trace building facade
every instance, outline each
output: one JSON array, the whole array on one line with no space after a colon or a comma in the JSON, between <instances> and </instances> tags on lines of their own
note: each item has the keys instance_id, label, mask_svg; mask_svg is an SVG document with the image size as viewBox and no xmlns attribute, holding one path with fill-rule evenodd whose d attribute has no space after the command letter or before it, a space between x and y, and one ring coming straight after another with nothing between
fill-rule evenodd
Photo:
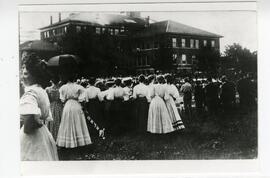
<instances>
[{"instance_id":1,"label":"building facade","mask_svg":"<svg viewBox=\"0 0 270 178\"><path fill-rule=\"evenodd\" d=\"M133 36L135 42L133 48L136 53L136 59L135 66L138 71L143 73L145 72L147 73L154 70L153 65L156 60L163 61L159 58L166 58L165 62L171 63L170 69L175 72L189 70L197 70L197 64L199 59L198 54L203 47L208 48L219 51L220 47L220 42L219 40L222 36L205 31L192 27L173 21L168 20L150 24L149 27L141 31Z\"/></svg>"},{"instance_id":2,"label":"building facade","mask_svg":"<svg viewBox=\"0 0 270 178\"><path fill-rule=\"evenodd\" d=\"M45 27L41 28L41 39L61 46L61 40L67 36L74 36L85 33L91 34L91 38L98 43L107 43L107 40L98 41L102 35L109 35L116 47L114 50L122 56L121 60L113 63L114 67L120 71L130 71L138 73L150 73L156 70L172 71L176 72L190 70L196 70L198 61L198 54L203 47L208 47L219 51L219 40L222 36L199 29L176 22L170 20L153 23L149 23L149 18L141 18L139 12L129 12L125 15L113 14L89 14L84 13L76 14L71 14L68 18L61 20L61 14L59 14L59 21L56 23L52 23ZM95 53L96 49L90 49ZM106 48L103 53L106 53Z\"/></svg>"}]
</instances>

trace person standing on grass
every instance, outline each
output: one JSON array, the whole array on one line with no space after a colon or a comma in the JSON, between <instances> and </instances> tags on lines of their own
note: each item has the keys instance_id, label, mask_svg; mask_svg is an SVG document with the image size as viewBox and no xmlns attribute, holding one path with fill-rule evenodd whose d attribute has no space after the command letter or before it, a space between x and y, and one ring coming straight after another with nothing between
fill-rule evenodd
<instances>
[{"instance_id":1,"label":"person standing on grass","mask_svg":"<svg viewBox=\"0 0 270 178\"><path fill-rule=\"evenodd\" d=\"M147 131L151 133L163 134L173 132L174 130L173 126L168 110L164 101L164 99L166 91L165 85L163 84L165 80L163 76L161 76L161 75L157 77L157 84L154 84L151 98L152 98L149 108L148 117Z\"/></svg>"},{"instance_id":2,"label":"person standing on grass","mask_svg":"<svg viewBox=\"0 0 270 178\"><path fill-rule=\"evenodd\" d=\"M45 89L49 97L50 103L51 112L52 112L53 121L49 122L48 123L48 128L52 134L55 140L57 139L57 136L61 120L62 112L63 108L63 104L60 99L60 95L59 91L60 85L59 78L56 74L51 80L52 86L48 87Z\"/></svg>"},{"instance_id":3,"label":"person standing on grass","mask_svg":"<svg viewBox=\"0 0 270 178\"><path fill-rule=\"evenodd\" d=\"M20 100L19 110L20 114L20 118L22 126L20 130L20 141L21 157L21 161L54 161L58 160L58 156L56 144L54 139L47 127L44 123L47 121L53 121L52 115L50 109L50 104L48 96L46 92L43 88L46 81L49 81L45 62L43 62L34 54L30 54L23 59L22 74L21 76L23 84L25 87L25 91L23 95Z\"/></svg>"},{"instance_id":4,"label":"person standing on grass","mask_svg":"<svg viewBox=\"0 0 270 178\"><path fill-rule=\"evenodd\" d=\"M139 82L133 89L133 96L132 94L134 101L134 110L136 126L136 130L140 133L145 133L147 130L147 125L148 111L150 98L149 97L149 91L148 87L144 84L146 79L144 75L140 75L138 78Z\"/></svg>"},{"instance_id":5,"label":"person standing on grass","mask_svg":"<svg viewBox=\"0 0 270 178\"><path fill-rule=\"evenodd\" d=\"M212 77L209 77L207 80L208 84L205 87L205 98L207 109L210 114L216 114L218 110L219 104L219 87L216 83L212 81Z\"/></svg>"},{"instance_id":6,"label":"person standing on grass","mask_svg":"<svg viewBox=\"0 0 270 178\"><path fill-rule=\"evenodd\" d=\"M200 81L197 80L195 84L194 91L194 95L196 107L198 111L202 111L202 110L204 106L204 90L202 85Z\"/></svg>"},{"instance_id":7,"label":"person standing on grass","mask_svg":"<svg viewBox=\"0 0 270 178\"><path fill-rule=\"evenodd\" d=\"M182 92L184 96L183 95L184 105L185 111L190 114L191 113L192 95L192 86L189 82L189 78L187 77L184 79L185 83L181 86L180 90L181 94Z\"/></svg>"},{"instance_id":8,"label":"person standing on grass","mask_svg":"<svg viewBox=\"0 0 270 178\"><path fill-rule=\"evenodd\" d=\"M101 90L95 86L96 79L93 77L92 76L89 80L89 84L87 88L85 90L85 99L86 105L85 103L86 109L90 117L100 126L102 126L103 125L101 115L101 105L98 97L100 94ZM89 128L91 128L91 124L88 122L87 126L88 124L89 132L91 131L89 130L94 130Z\"/></svg>"},{"instance_id":9,"label":"person standing on grass","mask_svg":"<svg viewBox=\"0 0 270 178\"><path fill-rule=\"evenodd\" d=\"M172 124L173 124L173 128L176 130L180 130L185 128L185 127L180 116L176 106L176 103L179 103L180 99L180 96L178 90L174 84L173 83L173 78L171 75L167 75L165 76L166 80L166 84L165 85L166 89L166 93L164 99L165 99L165 103L167 108L168 109Z\"/></svg>"},{"instance_id":10,"label":"person standing on grass","mask_svg":"<svg viewBox=\"0 0 270 178\"><path fill-rule=\"evenodd\" d=\"M112 107L112 114L111 116L112 122L111 122L113 130L113 134L117 134L117 135L123 132L123 107L123 102L125 93L123 88L121 87L122 83L120 79L119 78L115 80L115 87L112 91L113 98Z\"/></svg>"},{"instance_id":11,"label":"person standing on grass","mask_svg":"<svg viewBox=\"0 0 270 178\"><path fill-rule=\"evenodd\" d=\"M221 87L220 98L222 109L226 113L232 110L233 106L233 105L235 102L235 98L236 94L235 91L235 87L234 83L228 80L226 76L223 76L221 79L222 83Z\"/></svg>"},{"instance_id":12,"label":"person standing on grass","mask_svg":"<svg viewBox=\"0 0 270 178\"><path fill-rule=\"evenodd\" d=\"M124 93L123 110L123 123L124 129L125 131L130 130L134 131L134 117L131 111L132 111L133 103L131 99L132 95L132 86L131 88L132 82L132 78L124 78L122 83L124 84L124 89L123 87Z\"/></svg>"},{"instance_id":13,"label":"person standing on grass","mask_svg":"<svg viewBox=\"0 0 270 178\"><path fill-rule=\"evenodd\" d=\"M60 147L69 148L73 148L80 147L88 145L92 143L86 122L86 120L81 103L85 101L85 90L82 86L75 83L76 73L76 64L72 65L70 63L70 66L66 66L64 76L65 80L67 83L62 86L59 90L60 94L60 98L64 105L62 116L57 138L57 145Z\"/></svg>"},{"instance_id":14,"label":"person standing on grass","mask_svg":"<svg viewBox=\"0 0 270 178\"><path fill-rule=\"evenodd\" d=\"M109 134L112 134L112 126L113 122L112 113L112 105L114 97L113 95L113 91L115 82L111 80L109 81L107 81L105 85L106 85L105 90L100 93L99 98L100 101L103 102L104 120L104 124L106 129Z\"/></svg>"}]
</instances>

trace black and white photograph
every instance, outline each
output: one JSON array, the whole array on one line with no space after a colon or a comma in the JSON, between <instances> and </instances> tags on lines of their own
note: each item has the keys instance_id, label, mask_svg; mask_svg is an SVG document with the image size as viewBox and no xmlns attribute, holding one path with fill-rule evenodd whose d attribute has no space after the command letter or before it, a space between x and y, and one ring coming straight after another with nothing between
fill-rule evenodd
<instances>
[{"instance_id":1,"label":"black and white photograph","mask_svg":"<svg viewBox=\"0 0 270 178\"><path fill-rule=\"evenodd\" d=\"M257 1L180 1L166 2L144 1L134 2L102 1L76 2L72 1L54 2L46 1L37 3L30 0L23 0L14 11L16 18L15 33L11 36L6 35L2 44L3 54L10 53L13 49L6 47L8 40L12 41L17 40L15 51L6 62L0 55L1 76L4 80L0 85L0 93L8 99L1 104L0 108L6 108L7 114L0 112L4 119L1 125L2 142L18 142L18 145L11 146L16 150L0 151L3 155L1 164L15 156L21 176L36 175L143 175L188 175L205 173L209 176L216 172L225 175L231 173L257 176L258 171L265 170L263 161L267 159L265 146L261 141L265 141L267 113L267 95L269 91L264 88L267 82L261 80L268 77L267 70L263 72L261 68L268 66L262 56L262 36L267 38L267 32L262 33L258 27L262 22ZM7 19L2 24L6 27L13 23ZM3 88L11 84L16 85L4 92ZM6 34L9 28L2 28L0 34ZM8 120L16 122L13 131ZM14 74L15 79L7 79ZM14 98L16 103L9 104ZM17 93L11 94L15 89Z\"/></svg>"},{"instance_id":2,"label":"black and white photograph","mask_svg":"<svg viewBox=\"0 0 270 178\"><path fill-rule=\"evenodd\" d=\"M256 159L258 154L257 141L257 46L256 18L256 11L210 12L163 12L122 11L118 12L24 12L19 13L20 85L20 110L21 128L20 133L21 161L94 160L193 160L216 159Z\"/></svg>"}]
</instances>

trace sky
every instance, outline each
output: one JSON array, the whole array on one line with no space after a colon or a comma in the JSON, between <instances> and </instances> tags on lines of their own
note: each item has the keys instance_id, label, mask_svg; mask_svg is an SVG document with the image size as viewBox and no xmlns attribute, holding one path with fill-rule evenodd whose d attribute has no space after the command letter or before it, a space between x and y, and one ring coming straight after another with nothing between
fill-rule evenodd
<instances>
[{"instance_id":1,"label":"sky","mask_svg":"<svg viewBox=\"0 0 270 178\"><path fill-rule=\"evenodd\" d=\"M238 43L242 46L252 51L257 51L257 13L254 11L220 11L204 12L197 11L193 12L141 12L141 16L145 17L149 16L151 20L156 21L171 20L214 33L224 36L220 40L220 52L223 53L227 45L231 45L234 43ZM54 17L53 18L53 22L58 22L58 12L21 12L19 20L20 32L20 44L28 40L33 40L40 39L40 34L38 29L42 27L46 26L50 24L50 16ZM66 12L61 14L62 19L66 18L71 12Z\"/></svg>"}]
</instances>

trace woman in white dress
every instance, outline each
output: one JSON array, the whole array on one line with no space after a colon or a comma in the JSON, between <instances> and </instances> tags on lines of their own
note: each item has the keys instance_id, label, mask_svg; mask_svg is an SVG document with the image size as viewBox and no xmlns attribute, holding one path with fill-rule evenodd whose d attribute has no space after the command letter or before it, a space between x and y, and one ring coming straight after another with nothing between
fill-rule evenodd
<instances>
[{"instance_id":1,"label":"woman in white dress","mask_svg":"<svg viewBox=\"0 0 270 178\"><path fill-rule=\"evenodd\" d=\"M58 160L57 148L54 140L46 125L45 126L45 121L52 121L50 109L50 105L48 96L46 92L42 87L47 77L46 70L46 64L39 59L36 55L32 54L25 57L23 66L22 71L22 77L23 83L25 87L25 92L20 100L20 117L22 125L20 132L21 159L23 161L53 161Z\"/></svg>"},{"instance_id":2,"label":"woman in white dress","mask_svg":"<svg viewBox=\"0 0 270 178\"><path fill-rule=\"evenodd\" d=\"M173 79L171 75L167 75L165 78L167 83L165 86L166 90L165 99L165 103L167 108L169 112L170 118L173 125L173 128L176 130L184 129L185 128L181 118L177 109L176 104L177 102L180 103L180 96L178 90L174 84L173 83Z\"/></svg>"},{"instance_id":3,"label":"woman in white dress","mask_svg":"<svg viewBox=\"0 0 270 178\"><path fill-rule=\"evenodd\" d=\"M151 93L153 93L152 99L149 107L148 120L147 131L153 133L163 134L172 132L174 131L170 117L164 101L165 93L166 90L164 84L162 84L164 80L164 76L158 76L157 79L158 84L155 84Z\"/></svg>"},{"instance_id":4,"label":"woman in white dress","mask_svg":"<svg viewBox=\"0 0 270 178\"><path fill-rule=\"evenodd\" d=\"M76 84L74 81L76 75L72 71L68 74L67 80L68 82L59 89L61 101L65 103L64 106L57 138L57 146L67 148L73 148L88 145L92 143L86 122L86 119L82 107L81 102L85 101L85 97L84 88L80 85Z\"/></svg>"}]
</instances>

